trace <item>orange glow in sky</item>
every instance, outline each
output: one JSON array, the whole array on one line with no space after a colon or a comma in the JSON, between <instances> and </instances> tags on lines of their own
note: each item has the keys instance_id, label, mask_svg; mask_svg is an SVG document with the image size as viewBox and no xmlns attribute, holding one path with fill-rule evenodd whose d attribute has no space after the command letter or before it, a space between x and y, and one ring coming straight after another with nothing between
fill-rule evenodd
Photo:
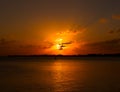
<instances>
[{"instance_id":1,"label":"orange glow in sky","mask_svg":"<svg viewBox=\"0 0 120 92\"><path fill-rule=\"evenodd\" d=\"M61 55L75 54L74 52L74 48L75 50L78 46L79 48L79 43L78 45L79 41L78 43L76 39L78 38L76 38L79 33L80 32L75 31L71 31L67 30L68 31L64 31L56 33L50 36L49 37L47 41L51 43L53 45L51 47L47 49L47 51L53 54L63 54Z\"/></svg>"}]
</instances>

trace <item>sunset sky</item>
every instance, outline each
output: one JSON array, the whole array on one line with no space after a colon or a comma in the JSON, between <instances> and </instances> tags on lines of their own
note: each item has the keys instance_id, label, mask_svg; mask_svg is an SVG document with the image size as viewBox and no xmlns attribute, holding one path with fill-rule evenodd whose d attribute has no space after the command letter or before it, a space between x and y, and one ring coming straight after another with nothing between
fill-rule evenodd
<instances>
[{"instance_id":1,"label":"sunset sky","mask_svg":"<svg viewBox=\"0 0 120 92\"><path fill-rule=\"evenodd\" d=\"M120 0L0 0L0 55L38 55L45 54L49 55L53 54L56 55L60 54L67 55L83 54L102 53L100 54L109 53L120 53Z\"/></svg>"}]
</instances>

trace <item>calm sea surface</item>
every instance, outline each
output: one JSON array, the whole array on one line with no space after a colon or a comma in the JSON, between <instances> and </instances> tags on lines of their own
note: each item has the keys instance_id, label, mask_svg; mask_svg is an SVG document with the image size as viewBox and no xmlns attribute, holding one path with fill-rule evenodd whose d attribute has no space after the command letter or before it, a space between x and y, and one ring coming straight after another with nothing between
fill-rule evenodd
<instances>
[{"instance_id":1,"label":"calm sea surface","mask_svg":"<svg viewBox=\"0 0 120 92\"><path fill-rule=\"evenodd\" d=\"M120 92L120 59L115 59L110 58L112 59L88 59L84 60L80 59L71 59L73 60L67 59L25 59L7 60L0 60L0 92Z\"/></svg>"}]
</instances>

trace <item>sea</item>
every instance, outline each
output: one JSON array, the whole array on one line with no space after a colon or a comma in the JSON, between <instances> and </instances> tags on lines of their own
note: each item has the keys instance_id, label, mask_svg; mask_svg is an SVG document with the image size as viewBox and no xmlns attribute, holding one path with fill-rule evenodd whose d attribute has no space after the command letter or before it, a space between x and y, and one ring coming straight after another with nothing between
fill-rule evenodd
<instances>
[{"instance_id":1,"label":"sea","mask_svg":"<svg viewBox=\"0 0 120 92\"><path fill-rule=\"evenodd\" d=\"M70 59L60 58L25 58L5 59L1 59L0 62L0 92L120 92L120 58L111 57L105 58L106 57L100 58L102 57L94 58L89 58L85 57L87 58Z\"/></svg>"}]
</instances>

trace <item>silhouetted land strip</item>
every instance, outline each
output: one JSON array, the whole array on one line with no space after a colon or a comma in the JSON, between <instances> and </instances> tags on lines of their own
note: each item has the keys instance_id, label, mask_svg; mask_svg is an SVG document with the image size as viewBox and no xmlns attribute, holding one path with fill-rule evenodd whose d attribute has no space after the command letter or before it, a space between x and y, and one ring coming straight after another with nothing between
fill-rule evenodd
<instances>
[{"instance_id":1,"label":"silhouetted land strip","mask_svg":"<svg viewBox=\"0 0 120 92\"><path fill-rule=\"evenodd\" d=\"M90 54L86 55L14 55L4 56L0 56L0 60L14 60L18 59L16 60L27 59L25 60L30 59L90 59L88 60L92 59L90 60L97 59L120 59L120 54Z\"/></svg>"}]
</instances>

